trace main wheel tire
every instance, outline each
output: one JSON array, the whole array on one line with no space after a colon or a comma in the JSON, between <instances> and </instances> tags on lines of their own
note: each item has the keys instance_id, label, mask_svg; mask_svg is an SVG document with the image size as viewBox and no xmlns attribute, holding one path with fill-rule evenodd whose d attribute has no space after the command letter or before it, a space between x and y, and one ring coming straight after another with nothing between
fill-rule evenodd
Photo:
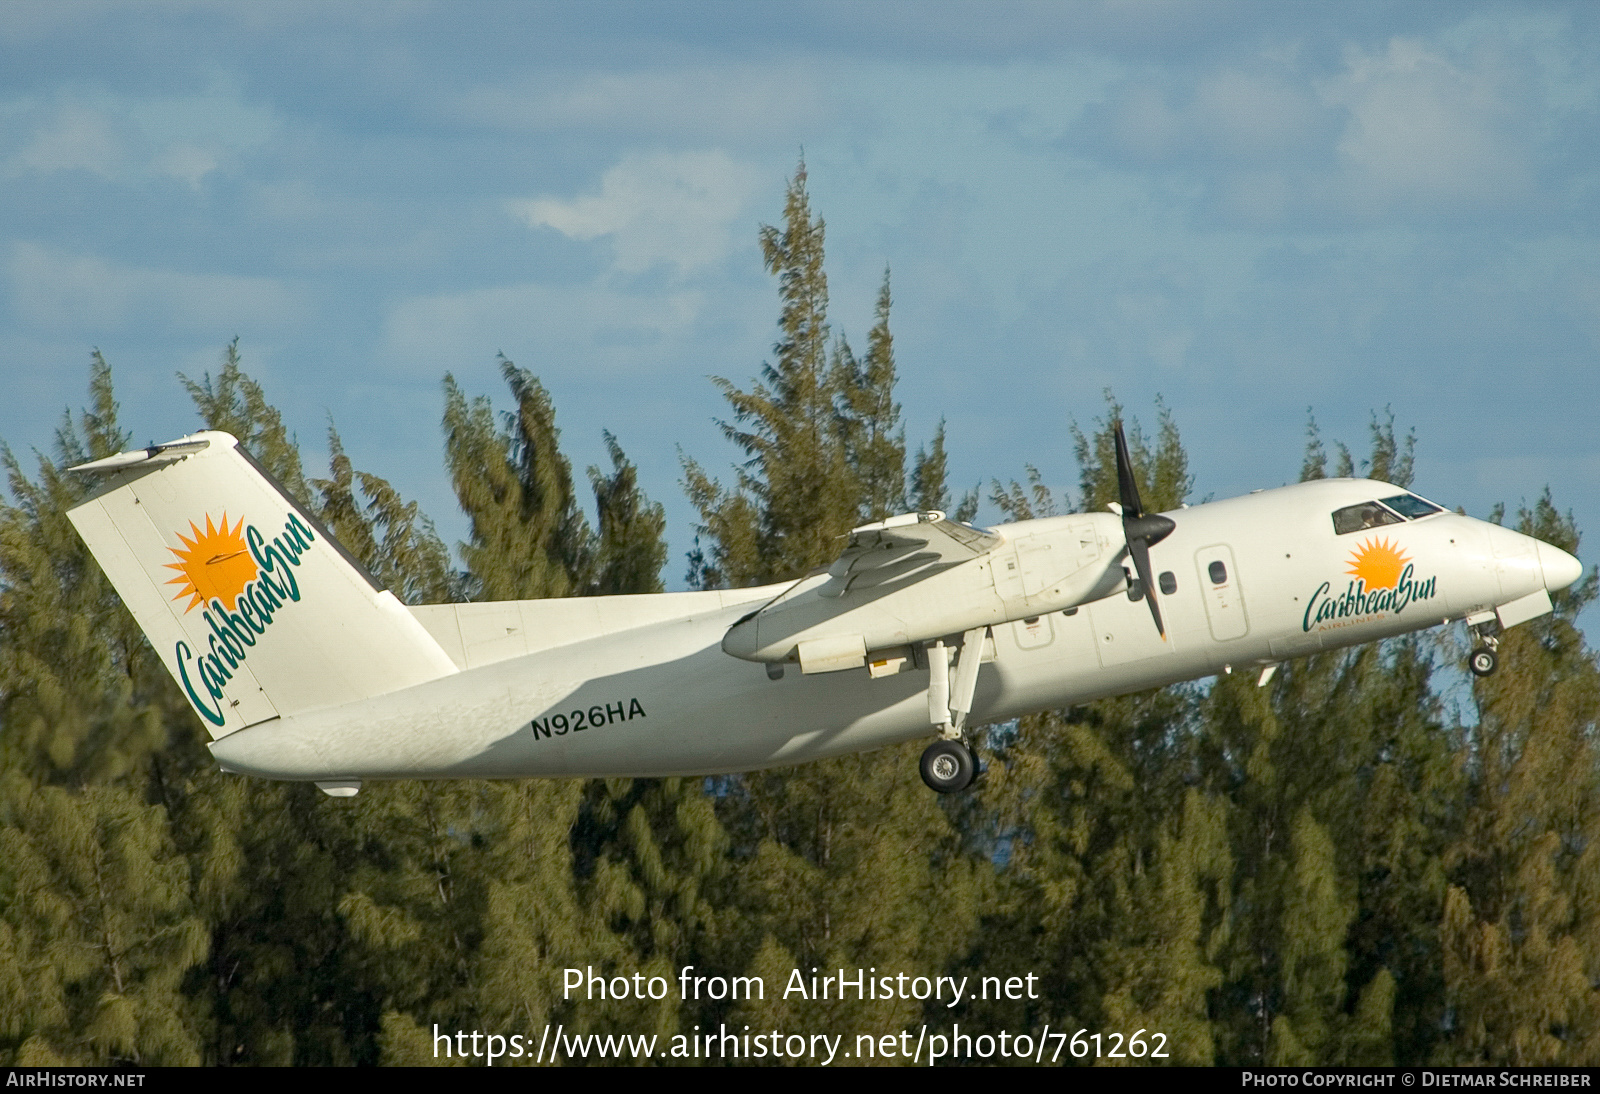
<instances>
[{"instance_id":1,"label":"main wheel tire","mask_svg":"<svg viewBox=\"0 0 1600 1094\"><path fill-rule=\"evenodd\" d=\"M919 766L922 779L930 789L945 794L960 792L971 784L976 772L975 756L965 744L955 740L939 740L930 745L923 753Z\"/></svg>"},{"instance_id":2,"label":"main wheel tire","mask_svg":"<svg viewBox=\"0 0 1600 1094\"><path fill-rule=\"evenodd\" d=\"M1498 666L1498 659L1495 651L1487 647L1480 647L1473 650L1469 657L1469 667L1472 673L1480 677L1487 677L1493 674Z\"/></svg>"}]
</instances>

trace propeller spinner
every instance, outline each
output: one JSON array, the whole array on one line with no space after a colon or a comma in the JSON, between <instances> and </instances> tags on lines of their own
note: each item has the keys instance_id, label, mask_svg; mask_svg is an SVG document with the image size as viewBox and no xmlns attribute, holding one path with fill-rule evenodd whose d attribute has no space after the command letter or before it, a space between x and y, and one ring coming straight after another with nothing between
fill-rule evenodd
<instances>
[{"instance_id":1,"label":"propeller spinner","mask_svg":"<svg viewBox=\"0 0 1600 1094\"><path fill-rule=\"evenodd\" d=\"M1121 421L1113 423L1122 524L1128 551L1132 559L1158 632L1165 639L1164 625L1156 597L1156 590L1152 575L1148 548L1162 540L1174 530L1176 524L1169 518L1158 514L1146 515L1141 502Z\"/></svg>"}]
</instances>

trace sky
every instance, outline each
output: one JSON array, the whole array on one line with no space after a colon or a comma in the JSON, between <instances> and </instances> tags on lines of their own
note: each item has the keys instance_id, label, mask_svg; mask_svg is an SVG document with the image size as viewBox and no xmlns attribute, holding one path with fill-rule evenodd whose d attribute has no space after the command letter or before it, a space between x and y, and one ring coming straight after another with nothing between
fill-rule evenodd
<instances>
[{"instance_id":1,"label":"sky","mask_svg":"<svg viewBox=\"0 0 1600 1094\"><path fill-rule=\"evenodd\" d=\"M1076 483L1070 431L1104 416L1108 389L1148 430L1162 401L1179 427L1202 500L1295 480L1311 413L1325 438L1364 453L1375 414L1416 433L1416 490L1474 515L1534 501L1546 487L1600 545L1600 449L1592 414L1600 393L1600 5L1577 3L827 3L137 3L10 0L0 10L0 437L18 453L48 449L63 411L83 405L91 350L105 353L135 443L163 442L200 426L178 377L213 373L232 338L317 469L330 421L356 462L420 501L449 543L466 535L442 462L442 377L507 407L497 354L535 372L553 395L564 448L577 468L607 463L602 431L614 433L669 518L668 588L681 588L695 518L680 486L685 456L730 479L737 456L717 427L728 411L711 377L748 386L772 353L779 301L757 245L759 226L781 222L785 186L804 156L813 211L825 219L832 329L863 349L880 280L890 271L900 400L912 450L946 422L954 487L1022 476L1029 464L1062 491Z\"/></svg>"}]
</instances>

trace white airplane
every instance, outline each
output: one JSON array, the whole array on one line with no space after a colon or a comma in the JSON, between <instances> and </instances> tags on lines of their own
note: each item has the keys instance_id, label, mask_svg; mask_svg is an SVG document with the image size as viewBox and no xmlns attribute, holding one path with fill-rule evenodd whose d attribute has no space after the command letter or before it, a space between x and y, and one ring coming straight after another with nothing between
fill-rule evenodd
<instances>
[{"instance_id":1,"label":"white airplane","mask_svg":"<svg viewBox=\"0 0 1600 1094\"><path fill-rule=\"evenodd\" d=\"M1121 502L1113 512L1074 514L977 529L935 512L909 513L855 529L832 567L796 581L754 589L407 607L385 590L225 432L204 432L74 467L102 481L70 518L213 737L210 747L222 771L315 783L332 796L353 796L367 779L709 775L791 764L930 736L921 776L937 792L964 790L978 766L965 737L977 725L1234 670L1257 672L1263 685L1283 660L1464 619L1478 641L1469 666L1482 676L1495 671L1498 631L1552 610L1549 594L1579 579L1583 566L1573 555L1508 529L1453 513L1397 486L1367 480L1323 479L1156 515L1143 512L1119 423L1115 430Z\"/></svg>"}]
</instances>

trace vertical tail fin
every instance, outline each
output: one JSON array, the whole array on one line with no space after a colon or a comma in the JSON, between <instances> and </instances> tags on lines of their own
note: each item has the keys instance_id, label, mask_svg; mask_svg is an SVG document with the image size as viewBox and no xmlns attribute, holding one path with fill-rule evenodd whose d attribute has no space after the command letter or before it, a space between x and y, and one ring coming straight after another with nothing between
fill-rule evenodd
<instances>
[{"instance_id":1,"label":"vertical tail fin","mask_svg":"<svg viewBox=\"0 0 1600 1094\"><path fill-rule=\"evenodd\" d=\"M105 477L101 488L67 515L214 738L273 718L368 698L457 672L453 662L393 594L381 588L312 516L282 490L227 432L203 432L152 448L128 452L71 469Z\"/></svg>"}]
</instances>

